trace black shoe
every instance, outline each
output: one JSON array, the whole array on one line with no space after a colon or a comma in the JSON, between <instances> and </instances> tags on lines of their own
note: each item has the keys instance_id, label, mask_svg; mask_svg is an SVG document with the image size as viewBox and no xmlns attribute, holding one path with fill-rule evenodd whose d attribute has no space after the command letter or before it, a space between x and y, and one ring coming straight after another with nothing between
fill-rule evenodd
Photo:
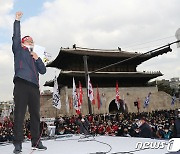
<instances>
[{"instance_id":1,"label":"black shoe","mask_svg":"<svg viewBox=\"0 0 180 154\"><path fill-rule=\"evenodd\" d=\"M22 144L21 143L18 143L14 144L14 146L15 147L13 151L14 154L20 154L22 151Z\"/></svg>"},{"instance_id":2,"label":"black shoe","mask_svg":"<svg viewBox=\"0 0 180 154\"><path fill-rule=\"evenodd\" d=\"M32 150L47 150L47 147L45 145L44 147L41 141L39 143L35 145L34 143L32 146Z\"/></svg>"}]
</instances>

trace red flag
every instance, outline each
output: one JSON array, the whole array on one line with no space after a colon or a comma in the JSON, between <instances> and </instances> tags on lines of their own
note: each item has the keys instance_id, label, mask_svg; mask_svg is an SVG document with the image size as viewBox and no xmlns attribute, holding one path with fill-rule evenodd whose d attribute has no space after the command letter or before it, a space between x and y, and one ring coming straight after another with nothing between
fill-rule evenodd
<instances>
[{"instance_id":1,"label":"red flag","mask_svg":"<svg viewBox=\"0 0 180 154\"><path fill-rule=\"evenodd\" d=\"M71 97L69 97L69 106L71 110L73 107L73 101Z\"/></svg>"},{"instance_id":2,"label":"red flag","mask_svg":"<svg viewBox=\"0 0 180 154\"><path fill-rule=\"evenodd\" d=\"M98 106L98 110L99 110L101 106L101 102L99 92L98 85L97 88L97 98Z\"/></svg>"},{"instance_id":3,"label":"red flag","mask_svg":"<svg viewBox=\"0 0 180 154\"><path fill-rule=\"evenodd\" d=\"M92 105L95 105L95 99L92 100ZM94 96L93 95L93 97L94 97Z\"/></svg>"},{"instance_id":4,"label":"red flag","mask_svg":"<svg viewBox=\"0 0 180 154\"><path fill-rule=\"evenodd\" d=\"M120 99L118 85L118 81L116 81L116 95L115 102L117 105L118 111L120 107Z\"/></svg>"},{"instance_id":5,"label":"red flag","mask_svg":"<svg viewBox=\"0 0 180 154\"><path fill-rule=\"evenodd\" d=\"M80 110L76 110L76 112L78 115L82 113L81 112Z\"/></svg>"},{"instance_id":6,"label":"red flag","mask_svg":"<svg viewBox=\"0 0 180 154\"><path fill-rule=\"evenodd\" d=\"M137 108L140 109L140 99L139 98L137 99L138 105L137 103Z\"/></svg>"}]
</instances>

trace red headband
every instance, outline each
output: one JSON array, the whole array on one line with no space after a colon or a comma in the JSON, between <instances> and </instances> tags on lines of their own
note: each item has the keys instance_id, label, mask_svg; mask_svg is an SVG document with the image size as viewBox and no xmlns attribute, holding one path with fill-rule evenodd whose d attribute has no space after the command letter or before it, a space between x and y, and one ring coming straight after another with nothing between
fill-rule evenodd
<instances>
[{"instance_id":1,"label":"red headband","mask_svg":"<svg viewBox=\"0 0 180 154\"><path fill-rule=\"evenodd\" d=\"M29 36L26 36L22 38L21 42L23 43L28 40L32 40L33 39Z\"/></svg>"}]
</instances>

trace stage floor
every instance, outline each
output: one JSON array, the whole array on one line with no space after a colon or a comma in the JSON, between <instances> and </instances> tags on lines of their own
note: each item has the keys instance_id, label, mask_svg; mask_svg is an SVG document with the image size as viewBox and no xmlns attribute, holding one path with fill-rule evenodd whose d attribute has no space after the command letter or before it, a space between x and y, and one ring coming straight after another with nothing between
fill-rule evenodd
<instances>
[{"instance_id":1,"label":"stage floor","mask_svg":"<svg viewBox=\"0 0 180 154\"><path fill-rule=\"evenodd\" d=\"M166 140L162 140L150 139L142 138L120 137L103 136L99 136L91 137L93 136L86 137L82 135L62 135L64 136L59 136L55 138L47 140L42 140L43 144L49 148L45 151L31 150L31 142L29 141L23 143L23 145L22 154L75 154L101 154L105 153L112 154L159 154L164 154L168 153L167 149L168 141ZM12 144L1 146L0 147L0 153L3 154L11 154L14 152L12 152L14 148ZM102 152L103 153L98 153L98 152Z\"/></svg>"}]
</instances>

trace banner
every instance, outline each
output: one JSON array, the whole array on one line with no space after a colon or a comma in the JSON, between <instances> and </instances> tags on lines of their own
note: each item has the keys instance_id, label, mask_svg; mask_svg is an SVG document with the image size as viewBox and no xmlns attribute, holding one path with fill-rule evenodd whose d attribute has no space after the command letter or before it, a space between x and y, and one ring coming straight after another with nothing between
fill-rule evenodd
<instances>
[{"instance_id":1,"label":"banner","mask_svg":"<svg viewBox=\"0 0 180 154\"><path fill-rule=\"evenodd\" d=\"M97 87L97 100L98 104L97 102L98 106L98 109L100 109L102 103L101 102L99 91L98 86Z\"/></svg>"},{"instance_id":2,"label":"banner","mask_svg":"<svg viewBox=\"0 0 180 154\"><path fill-rule=\"evenodd\" d=\"M59 92L57 80L57 78L55 75L54 82L53 95L53 107L57 108L58 109L62 108L61 107L61 102Z\"/></svg>"},{"instance_id":3,"label":"banner","mask_svg":"<svg viewBox=\"0 0 180 154\"><path fill-rule=\"evenodd\" d=\"M176 100L176 98L175 93L172 98L171 105L174 105Z\"/></svg>"},{"instance_id":4,"label":"banner","mask_svg":"<svg viewBox=\"0 0 180 154\"><path fill-rule=\"evenodd\" d=\"M65 99L66 105L66 110L68 114L69 112L69 107L70 109L69 104L68 96L67 87L66 88L66 101Z\"/></svg>"},{"instance_id":5,"label":"banner","mask_svg":"<svg viewBox=\"0 0 180 154\"><path fill-rule=\"evenodd\" d=\"M69 101L69 105L70 109L73 109L73 98L72 97L68 97Z\"/></svg>"},{"instance_id":6,"label":"banner","mask_svg":"<svg viewBox=\"0 0 180 154\"><path fill-rule=\"evenodd\" d=\"M137 99L138 105L137 103L137 108L140 109L140 104L141 106L139 96Z\"/></svg>"},{"instance_id":7,"label":"banner","mask_svg":"<svg viewBox=\"0 0 180 154\"><path fill-rule=\"evenodd\" d=\"M79 80L79 105L81 105L83 101L83 92L81 82Z\"/></svg>"},{"instance_id":8,"label":"banner","mask_svg":"<svg viewBox=\"0 0 180 154\"><path fill-rule=\"evenodd\" d=\"M123 100L122 98L123 102L123 109L125 112L126 108L126 104L125 99L123 94Z\"/></svg>"},{"instance_id":9,"label":"banner","mask_svg":"<svg viewBox=\"0 0 180 154\"><path fill-rule=\"evenodd\" d=\"M150 97L151 93L149 93L145 100L144 104L144 108L148 107L150 101Z\"/></svg>"},{"instance_id":10,"label":"banner","mask_svg":"<svg viewBox=\"0 0 180 154\"><path fill-rule=\"evenodd\" d=\"M116 95L115 102L117 105L118 111L120 108L120 99L118 86L118 82L116 82Z\"/></svg>"},{"instance_id":11,"label":"banner","mask_svg":"<svg viewBox=\"0 0 180 154\"><path fill-rule=\"evenodd\" d=\"M73 90L72 94L73 98L73 106L76 111L77 114L80 114L80 109L79 105L78 101L79 103L78 96L78 95L75 83L74 76L73 78Z\"/></svg>"},{"instance_id":12,"label":"banner","mask_svg":"<svg viewBox=\"0 0 180 154\"><path fill-rule=\"evenodd\" d=\"M94 96L93 89L90 79L89 74L88 77L88 96L90 100L94 105L95 103Z\"/></svg>"}]
</instances>

